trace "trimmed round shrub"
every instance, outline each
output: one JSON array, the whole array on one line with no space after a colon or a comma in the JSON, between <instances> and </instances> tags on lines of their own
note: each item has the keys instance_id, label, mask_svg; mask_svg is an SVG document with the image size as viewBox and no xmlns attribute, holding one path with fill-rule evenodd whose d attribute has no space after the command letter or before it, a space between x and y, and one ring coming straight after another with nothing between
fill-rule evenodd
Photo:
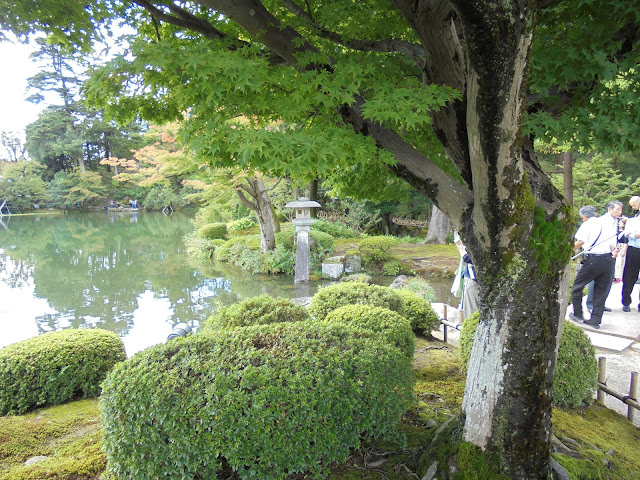
<instances>
[{"instance_id":1,"label":"trimmed round shrub","mask_svg":"<svg viewBox=\"0 0 640 480\"><path fill-rule=\"evenodd\" d=\"M332 311L325 317L324 322L330 324L346 325L351 327L360 328L379 334L382 339L388 343L400 349L407 357L412 358L415 350L415 338L412 331L410 322L403 316L386 308L378 307L372 307L368 305L348 305Z\"/></svg>"},{"instance_id":2,"label":"trimmed round shrub","mask_svg":"<svg viewBox=\"0 0 640 480\"><path fill-rule=\"evenodd\" d=\"M358 248L364 265L367 266L376 266L385 262L391 258L391 248L399 243L398 239L396 237L386 236L373 236L365 238L361 241Z\"/></svg>"},{"instance_id":3,"label":"trimmed round shrub","mask_svg":"<svg viewBox=\"0 0 640 480\"><path fill-rule=\"evenodd\" d=\"M591 403L593 399L593 395L597 387L598 368L595 349L587 335L578 327L568 322L565 322L561 337L556 364L553 386L553 404L569 408ZM460 336L460 347L461 363L465 371L469 363L472 346L479 319L479 313L475 312L464 323Z\"/></svg>"},{"instance_id":4,"label":"trimmed round shrub","mask_svg":"<svg viewBox=\"0 0 640 480\"><path fill-rule=\"evenodd\" d=\"M556 363L553 390L554 403L564 407L573 407L578 406L585 402L590 405L597 387L598 368L595 349L590 340L583 330L569 322L565 322L562 334Z\"/></svg>"},{"instance_id":5,"label":"trimmed round shrub","mask_svg":"<svg viewBox=\"0 0 640 480\"><path fill-rule=\"evenodd\" d=\"M394 290L402 298L402 314L406 319L410 321L412 330L417 333L428 335L431 331L439 328L440 323L440 319L429 303L423 298L416 293L405 288Z\"/></svg>"},{"instance_id":6,"label":"trimmed round shrub","mask_svg":"<svg viewBox=\"0 0 640 480\"><path fill-rule=\"evenodd\" d=\"M265 294L260 296L250 298L229 306L218 309L215 313L208 318L205 324L205 330L225 328L245 327L255 325L259 325L283 322L293 322L304 321L308 319L308 314L305 308L290 301L288 299L271 297L270 295Z\"/></svg>"},{"instance_id":7,"label":"trimmed round shrub","mask_svg":"<svg viewBox=\"0 0 640 480\"><path fill-rule=\"evenodd\" d=\"M100 385L107 373L117 363L126 359L124 346L121 340L116 334L101 329L68 329L44 334L0 349L0 415L19 414L40 406L59 404L77 397L88 398L100 395Z\"/></svg>"},{"instance_id":8,"label":"trimmed round shrub","mask_svg":"<svg viewBox=\"0 0 640 480\"><path fill-rule=\"evenodd\" d=\"M341 282L321 288L312 298L308 309L310 316L318 320L323 320L329 312L343 306L357 304L362 304L387 308L395 312L402 313L402 301L395 291L387 287L375 285L370 285L359 282Z\"/></svg>"},{"instance_id":9,"label":"trimmed round shrub","mask_svg":"<svg viewBox=\"0 0 640 480\"><path fill-rule=\"evenodd\" d=\"M222 223L212 223L203 226L199 229L198 234L201 238L205 238L211 240L218 239L222 239L226 237L227 233L227 228L226 224Z\"/></svg>"},{"instance_id":10,"label":"trimmed round shrub","mask_svg":"<svg viewBox=\"0 0 640 480\"><path fill-rule=\"evenodd\" d=\"M412 401L413 373L409 359L399 351L362 330L323 324L279 323L270 325L223 330L206 335L192 335L146 349L115 368L105 380L100 401L104 442L108 461L107 470L117 478L146 480L152 478L198 478L215 479L223 461L243 479L275 480L306 471L311 478L324 478L330 463L343 460L367 438L398 439L398 422Z\"/></svg>"}]
</instances>

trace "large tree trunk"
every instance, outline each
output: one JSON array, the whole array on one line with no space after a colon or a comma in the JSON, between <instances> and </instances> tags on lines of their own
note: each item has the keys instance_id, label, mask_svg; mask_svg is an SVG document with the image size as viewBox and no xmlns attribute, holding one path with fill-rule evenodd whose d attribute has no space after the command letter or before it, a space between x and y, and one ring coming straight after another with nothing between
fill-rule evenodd
<instances>
[{"instance_id":1,"label":"large tree trunk","mask_svg":"<svg viewBox=\"0 0 640 480\"><path fill-rule=\"evenodd\" d=\"M569 254L573 227L564 201L543 173L535 157L531 140L523 137L521 130L526 75L533 31L532 14L526 2L511 1L491 4L460 1L415 2L398 0L396 4L412 24L425 46L427 61L424 72L425 82L453 86L463 93L463 99L431 115L434 129L460 174L471 198L465 202L464 186L447 184L431 173L428 159L419 160L419 154L410 151L388 132L367 124L369 132L399 159L396 172L429 196L457 227L477 267L481 292L480 320L469 367L463 405L464 439L497 454L503 472L511 478L547 479L550 472L550 453L552 382L561 314L566 303L561 286Z\"/></svg>"},{"instance_id":2,"label":"large tree trunk","mask_svg":"<svg viewBox=\"0 0 640 480\"><path fill-rule=\"evenodd\" d=\"M424 243L445 244L446 242L449 231L449 220L445 214L434 205L432 208L431 218L428 229L427 235Z\"/></svg>"},{"instance_id":3,"label":"large tree trunk","mask_svg":"<svg viewBox=\"0 0 640 480\"><path fill-rule=\"evenodd\" d=\"M241 202L255 214L259 224L261 236L261 243L262 251L266 252L275 248L275 234L279 229L279 224L268 193L269 189L266 188L262 180L253 176L252 178L245 178L246 182L236 186L236 191ZM246 197L245 193L249 195L251 200Z\"/></svg>"}]
</instances>

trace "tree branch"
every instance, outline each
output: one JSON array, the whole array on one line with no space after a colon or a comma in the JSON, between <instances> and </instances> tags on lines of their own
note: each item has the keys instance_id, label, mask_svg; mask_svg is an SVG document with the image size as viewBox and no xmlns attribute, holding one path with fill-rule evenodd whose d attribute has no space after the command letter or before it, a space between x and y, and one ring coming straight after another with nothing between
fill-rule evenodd
<instances>
[{"instance_id":1,"label":"tree branch","mask_svg":"<svg viewBox=\"0 0 640 480\"><path fill-rule=\"evenodd\" d=\"M263 191L264 192L268 192L274 190L282 180L282 177L280 177L273 186L269 188L265 188Z\"/></svg>"},{"instance_id":2,"label":"tree branch","mask_svg":"<svg viewBox=\"0 0 640 480\"><path fill-rule=\"evenodd\" d=\"M214 28L210 23L203 19L197 17L175 5L170 5L169 8L176 16L169 15L162 11L149 1L145 0L132 0L132 2L142 7L150 13L154 19L186 29L192 30L198 32L211 39L224 40L227 38L225 34Z\"/></svg>"},{"instance_id":3,"label":"tree branch","mask_svg":"<svg viewBox=\"0 0 640 480\"><path fill-rule=\"evenodd\" d=\"M257 205L248 200L247 198L242 191L242 186L240 185L235 187L235 189L238 196L242 204L247 208L253 212L257 212Z\"/></svg>"},{"instance_id":4,"label":"tree branch","mask_svg":"<svg viewBox=\"0 0 640 480\"><path fill-rule=\"evenodd\" d=\"M373 40L353 40L345 41L340 34L330 31L315 21L310 13L305 11L301 8L292 0L281 0L285 7L295 15L309 23L318 33L321 37L329 40L337 44L348 47L355 50L362 51L389 52L400 52L410 57L419 68L422 68L424 64L424 51L419 45L399 39Z\"/></svg>"}]
</instances>

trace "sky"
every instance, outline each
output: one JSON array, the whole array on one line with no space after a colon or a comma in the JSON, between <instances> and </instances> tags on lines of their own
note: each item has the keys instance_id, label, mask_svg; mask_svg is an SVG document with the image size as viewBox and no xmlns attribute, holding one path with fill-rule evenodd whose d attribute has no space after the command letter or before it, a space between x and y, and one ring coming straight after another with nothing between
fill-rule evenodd
<instances>
[{"instance_id":1,"label":"sky","mask_svg":"<svg viewBox=\"0 0 640 480\"><path fill-rule=\"evenodd\" d=\"M0 76L0 131L18 132L24 139L24 127L37 119L38 113L44 108L44 104L33 104L25 100L26 96L27 79L38 72L38 68L28 56L35 49L31 46L16 43L0 42L0 65L4 65L3 72Z\"/></svg>"}]
</instances>

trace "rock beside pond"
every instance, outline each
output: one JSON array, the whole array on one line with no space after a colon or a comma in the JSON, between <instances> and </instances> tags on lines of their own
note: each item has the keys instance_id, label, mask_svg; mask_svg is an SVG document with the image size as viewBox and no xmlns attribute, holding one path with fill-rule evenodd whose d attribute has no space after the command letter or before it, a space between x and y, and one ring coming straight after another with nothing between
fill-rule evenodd
<instances>
[{"instance_id":1,"label":"rock beside pond","mask_svg":"<svg viewBox=\"0 0 640 480\"><path fill-rule=\"evenodd\" d=\"M395 278L393 282L389 285L389 288L393 289L397 289L402 288L406 285L408 281L408 277L405 275L401 275Z\"/></svg>"}]
</instances>

